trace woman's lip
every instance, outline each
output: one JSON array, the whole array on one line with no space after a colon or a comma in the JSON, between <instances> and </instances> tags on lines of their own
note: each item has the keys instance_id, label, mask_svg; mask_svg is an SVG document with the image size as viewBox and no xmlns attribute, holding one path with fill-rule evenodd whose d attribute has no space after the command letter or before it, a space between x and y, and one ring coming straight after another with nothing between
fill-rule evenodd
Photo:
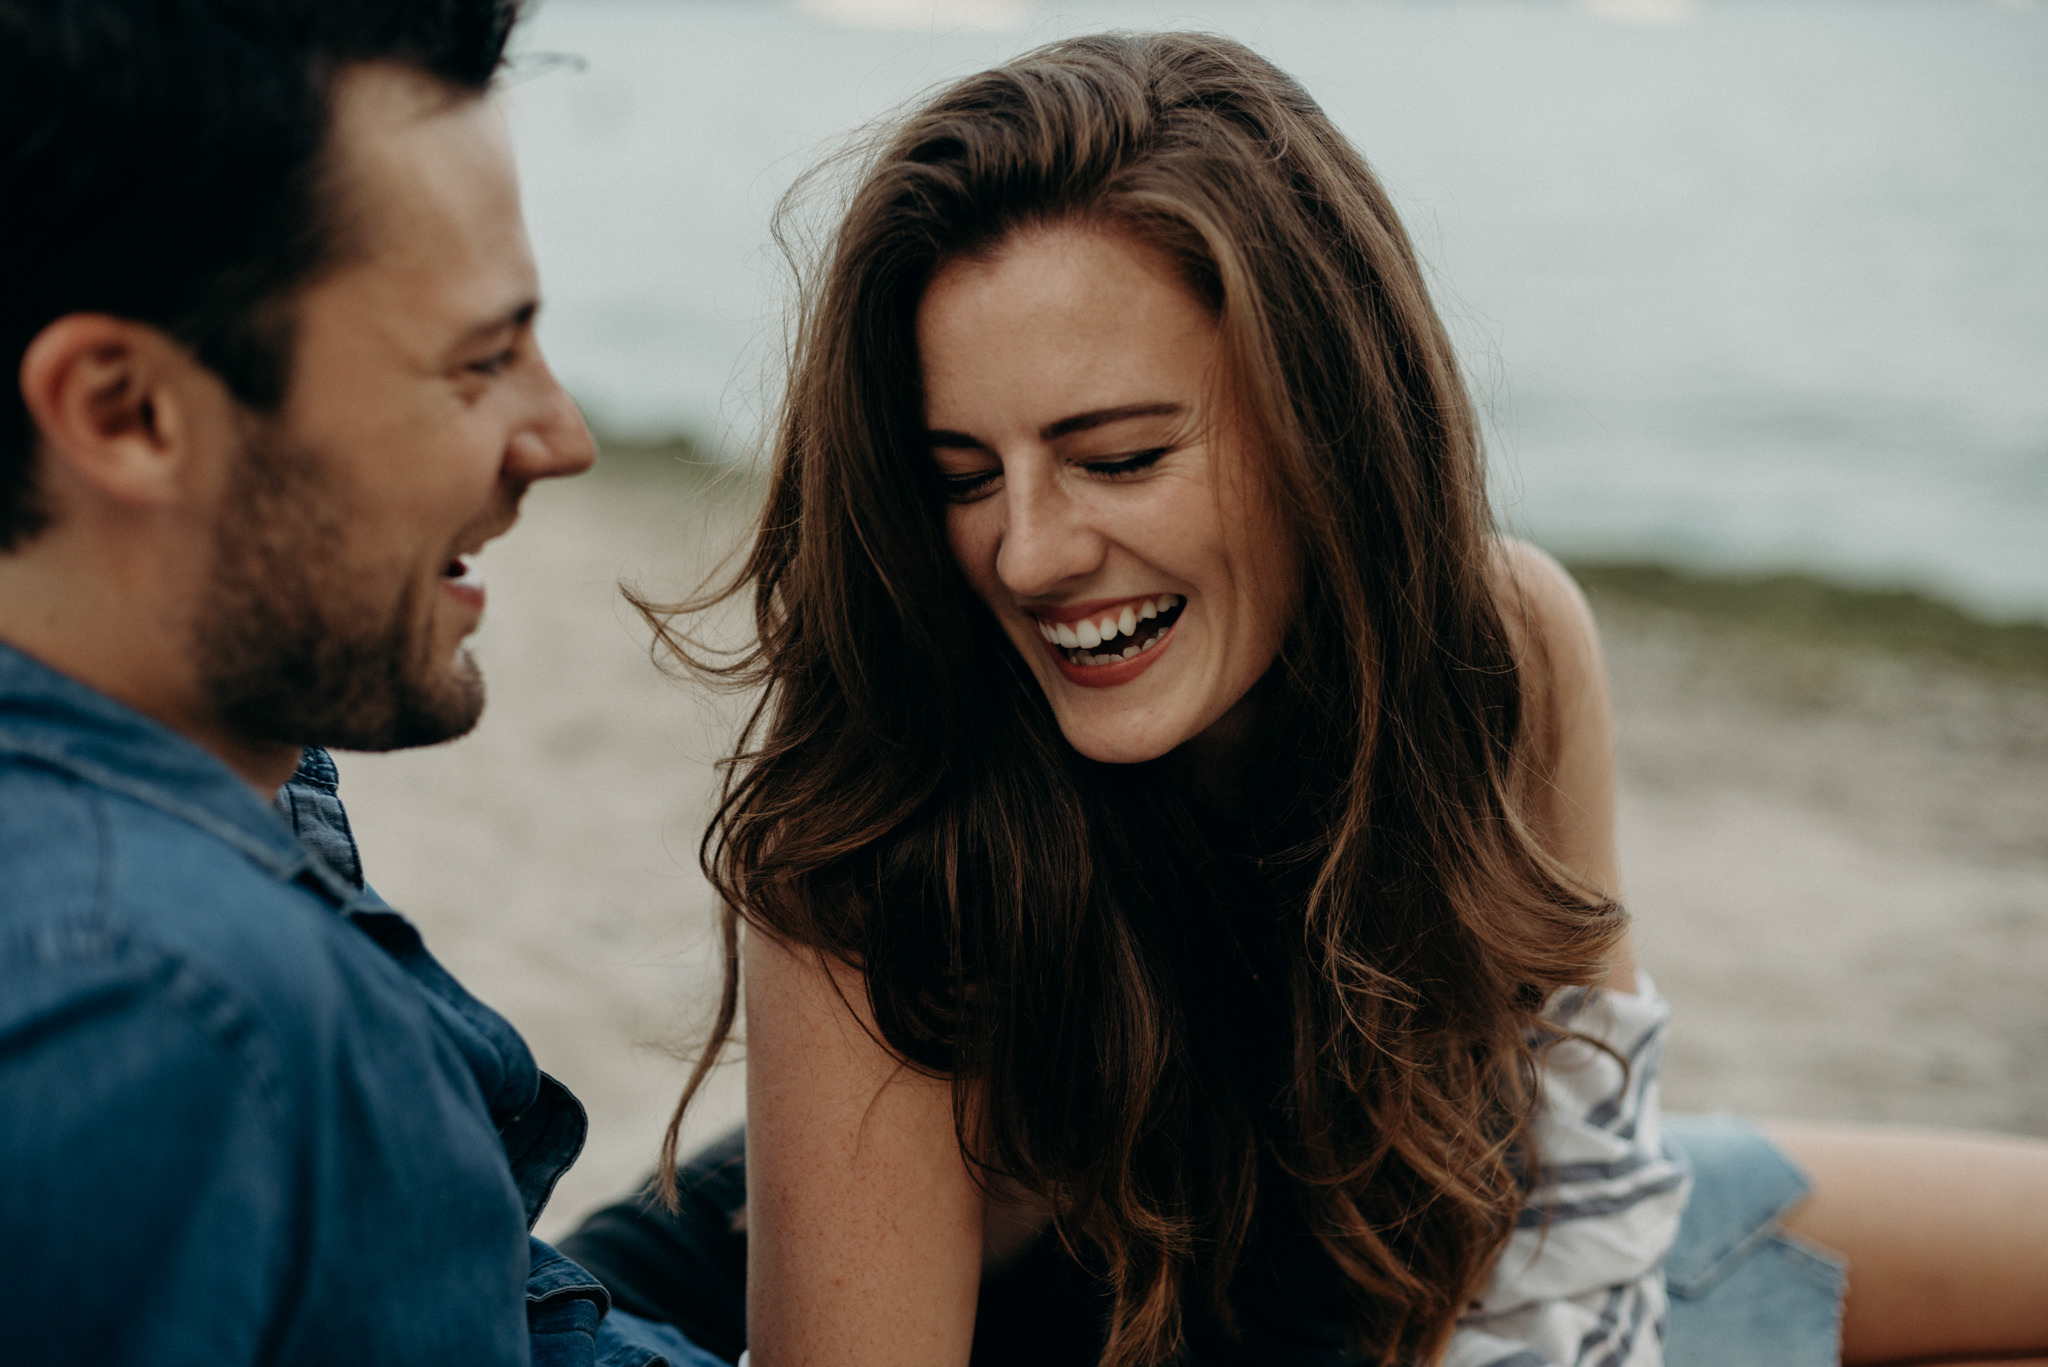
<instances>
[{"instance_id":1,"label":"woman's lip","mask_svg":"<svg viewBox=\"0 0 2048 1367\"><path fill-rule=\"evenodd\" d=\"M1052 642L1042 642L1062 676L1071 682L1084 687L1108 688L1130 682L1149 668L1170 645L1180 626L1177 619L1152 645L1135 656L1111 665L1080 665L1068 659L1064 648ZM1130 600L1105 600L1118 603Z\"/></svg>"},{"instance_id":2,"label":"woman's lip","mask_svg":"<svg viewBox=\"0 0 2048 1367\"><path fill-rule=\"evenodd\" d=\"M1148 594L1144 593L1027 610L1027 615L1047 624L1069 624L1086 619L1096 619L1113 609L1136 605L1150 599L1157 599L1167 596L1167 590ZM1177 595L1185 601L1185 595Z\"/></svg>"}]
</instances>

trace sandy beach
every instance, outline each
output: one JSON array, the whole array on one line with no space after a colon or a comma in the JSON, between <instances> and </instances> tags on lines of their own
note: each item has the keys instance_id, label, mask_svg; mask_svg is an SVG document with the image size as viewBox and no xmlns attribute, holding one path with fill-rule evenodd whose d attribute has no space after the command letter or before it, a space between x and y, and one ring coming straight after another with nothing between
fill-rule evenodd
<instances>
[{"instance_id":1,"label":"sandy beach","mask_svg":"<svg viewBox=\"0 0 2048 1367\"><path fill-rule=\"evenodd\" d=\"M1622 852L1642 961L1678 1013L1664 1096L1670 1107L1979 1127L2048 1136L2048 672L1994 669L1673 607L1595 580L1594 600L1609 654L1621 730ZM734 546L754 494L744 481L717 487L643 454L584 479L534 490L519 528L485 556L491 610L475 646L489 678L491 705L478 731L451 746L388 756L342 756L343 788L374 885L420 924L438 957L522 1030L543 1066L574 1088L592 1116L586 1154L560 1186L539 1232L555 1236L645 1175L715 992L709 893L696 870L696 844L736 709L666 679L648 663L647 632L617 593L621 575L656 593L689 590ZM725 1068L688 1119L686 1141L706 1138L741 1119L742 1064Z\"/></svg>"}]
</instances>

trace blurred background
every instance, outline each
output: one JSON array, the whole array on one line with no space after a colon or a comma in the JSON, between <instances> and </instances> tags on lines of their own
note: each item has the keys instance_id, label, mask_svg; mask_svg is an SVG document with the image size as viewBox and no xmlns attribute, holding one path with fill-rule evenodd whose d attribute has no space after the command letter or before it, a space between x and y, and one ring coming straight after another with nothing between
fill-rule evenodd
<instances>
[{"instance_id":1,"label":"blurred background","mask_svg":"<svg viewBox=\"0 0 2048 1367\"><path fill-rule=\"evenodd\" d=\"M694 847L737 705L669 684L647 662L645 630L616 594L621 574L660 594L692 589L745 534L758 436L774 404L789 270L769 240L777 201L859 127L928 88L1060 35L1110 27L1214 29L1250 43L1299 78L1371 160L1409 224L1488 420L1494 496L1503 522L1567 559L1590 589L1607 640L1622 723L1623 851L1646 964L1678 1009L1669 1104L2048 1132L2048 7L2013 0L1472 0L1281 0L1167 4L954 0L548 0L523 30L508 101L546 293L542 342L606 441L598 474L533 496L522 528L490 556L492 614L478 640L494 701L477 735L434 752L343 760L371 876L479 993L508 1012L594 1113L590 1156L562 1187L544 1234L645 1172L716 980ZM703 1136L739 1118L739 1069L723 1074L688 1128Z\"/></svg>"}]
</instances>

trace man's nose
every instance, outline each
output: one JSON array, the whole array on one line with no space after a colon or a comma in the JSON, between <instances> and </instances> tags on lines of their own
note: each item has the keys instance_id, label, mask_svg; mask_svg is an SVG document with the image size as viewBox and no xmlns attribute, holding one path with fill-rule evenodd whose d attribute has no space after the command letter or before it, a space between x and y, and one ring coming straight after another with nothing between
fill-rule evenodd
<instances>
[{"instance_id":1,"label":"man's nose","mask_svg":"<svg viewBox=\"0 0 2048 1367\"><path fill-rule=\"evenodd\" d=\"M996 560L997 577L1012 594L1025 598L1052 594L1101 567L1106 544L1056 474L1027 468L1005 473L1005 521Z\"/></svg>"},{"instance_id":2,"label":"man's nose","mask_svg":"<svg viewBox=\"0 0 2048 1367\"><path fill-rule=\"evenodd\" d=\"M577 405L551 373L544 370L540 378L544 389L536 397L537 409L532 420L513 435L507 445L505 476L523 485L544 479L580 474L591 467L596 457L595 442Z\"/></svg>"}]
</instances>

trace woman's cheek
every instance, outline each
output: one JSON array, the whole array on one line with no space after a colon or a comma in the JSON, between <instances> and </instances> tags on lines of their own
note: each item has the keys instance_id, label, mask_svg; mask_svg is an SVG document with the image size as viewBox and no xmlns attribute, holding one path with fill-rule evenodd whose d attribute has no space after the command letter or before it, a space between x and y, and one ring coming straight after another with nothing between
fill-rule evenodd
<instances>
[{"instance_id":1,"label":"woman's cheek","mask_svg":"<svg viewBox=\"0 0 2048 1367\"><path fill-rule=\"evenodd\" d=\"M969 588L995 615L999 623L1007 623L1007 616L1002 610L1004 595L997 576L996 563L998 528L994 518L989 515L994 500L982 500L974 503L949 506L946 514L945 529L949 549Z\"/></svg>"}]
</instances>

